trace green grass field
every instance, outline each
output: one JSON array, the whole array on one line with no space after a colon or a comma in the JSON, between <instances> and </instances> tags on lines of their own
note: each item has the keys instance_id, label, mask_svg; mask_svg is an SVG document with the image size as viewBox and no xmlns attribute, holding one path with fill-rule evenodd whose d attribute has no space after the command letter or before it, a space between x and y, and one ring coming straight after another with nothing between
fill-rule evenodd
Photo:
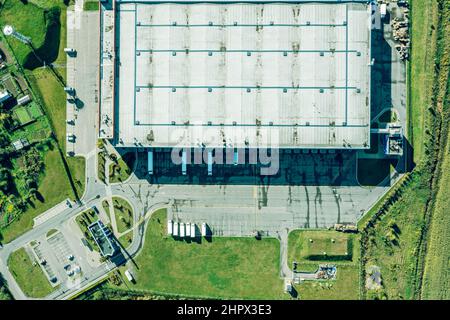
<instances>
[{"instance_id":1,"label":"green grass field","mask_svg":"<svg viewBox=\"0 0 450 320\"><path fill-rule=\"evenodd\" d=\"M428 245L428 253L425 261L424 280L422 290L422 298L427 299L450 300L450 276L449 272L450 252L450 203L447 198L448 198L450 187L450 144L447 147L447 153L442 166L442 175L434 211L430 232L430 237ZM450 141L450 135L447 140Z\"/></svg>"},{"instance_id":2,"label":"green grass field","mask_svg":"<svg viewBox=\"0 0 450 320\"><path fill-rule=\"evenodd\" d=\"M84 236L84 237L94 251L99 251L99 249L94 239L90 233L89 229L88 231L88 226L92 223L98 220L97 214L96 214L94 210L90 209L88 209L76 216L75 221L80 229Z\"/></svg>"},{"instance_id":3,"label":"green grass field","mask_svg":"<svg viewBox=\"0 0 450 320\"><path fill-rule=\"evenodd\" d=\"M120 244L125 248L126 248L131 244L133 237L133 231L130 231L123 235L118 239Z\"/></svg>"},{"instance_id":4,"label":"green grass field","mask_svg":"<svg viewBox=\"0 0 450 320\"><path fill-rule=\"evenodd\" d=\"M119 197L113 197L112 200L113 204L116 223L118 232L122 233L133 227L133 211L131 205L125 200Z\"/></svg>"},{"instance_id":5,"label":"green grass field","mask_svg":"<svg viewBox=\"0 0 450 320\"><path fill-rule=\"evenodd\" d=\"M357 300L360 298L358 285L359 281L359 271L356 266L344 265L339 265L337 269L336 279L327 281L305 281L299 285L295 285L295 288L298 292L300 300Z\"/></svg>"},{"instance_id":6,"label":"green grass field","mask_svg":"<svg viewBox=\"0 0 450 320\"><path fill-rule=\"evenodd\" d=\"M381 268L381 274L383 281L385 295L389 299L412 299L414 292L414 269L416 265L417 255L417 248L421 229L424 223L424 214L427 201L431 191L427 188L428 178L426 176L414 175L408 187L408 191L403 194L389 210L384 219L380 221L370 230L369 237L369 245L366 249L366 256L367 258L366 267L374 265Z\"/></svg>"},{"instance_id":7,"label":"green grass field","mask_svg":"<svg viewBox=\"0 0 450 320\"><path fill-rule=\"evenodd\" d=\"M35 298L41 298L46 296L51 293L53 289L41 268L28 254L24 248L22 248L10 254L8 261L8 267L20 287L27 296Z\"/></svg>"},{"instance_id":8,"label":"green grass field","mask_svg":"<svg viewBox=\"0 0 450 320\"><path fill-rule=\"evenodd\" d=\"M38 117L42 116L42 112L40 108L36 103L32 102L30 102L27 106L29 114L34 119L40 118Z\"/></svg>"},{"instance_id":9,"label":"green grass field","mask_svg":"<svg viewBox=\"0 0 450 320\"><path fill-rule=\"evenodd\" d=\"M442 105L443 121L445 127L441 134L447 139L440 143L441 153L440 157L441 165L438 172L439 176L435 201L433 206L432 219L430 226L427 247L427 253L424 260L424 266L423 281L421 289L421 299L450 300L450 224L450 204L447 199L449 194L450 186L450 126L449 122L450 116L450 38L450 3L448 2L441 8L442 22L441 37L439 43L440 70L438 108Z\"/></svg>"},{"instance_id":10,"label":"green grass field","mask_svg":"<svg viewBox=\"0 0 450 320\"><path fill-rule=\"evenodd\" d=\"M52 229L48 231L46 235L47 239L48 238L57 233L59 231L56 229Z\"/></svg>"},{"instance_id":11,"label":"green grass field","mask_svg":"<svg viewBox=\"0 0 450 320\"><path fill-rule=\"evenodd\" d=\"M409 105L410 110L408 119L410 131L408 137L413 139L412 143L414 155L414 160L417 164L423 155L423 136L425 128L425 119L426 111L431 102L431 96L434 72L434 53L436 49L436 34L434 30L437 24L437 19L438 9L435 0L411 0L411 44L412 42L409 77L410 86Z\"/></svg>"},{"instance_id":12,"label":"green grass field","mask_svg":"<svg viewBox=\"0 0 450 320\"><path fill-rule=\"evenodd\" d=\"M14 114L22 126L32 121L33 119L29 114L27 111L26 107L21 106L14 109Z\"/></svg>"},{"instance_id":13,"label":"green grass field","mask_svg":"<svg viewBox=\"0 0 450 320\"><path fill-rule=\"evenodd\" d=\"M420 276L420 254L419 250L420 236L426 225L425 214L428 201L431 197L430 183L433 172L428 171L428 166L421 165L420 160L430 158L425 152L424 146L428 142L428 138L425 134L425 129L435 132L431 125L429 108L434 95L432 88L435 74L436 42L436 37L438 10L437 2L429 0L412 0L412 48L409 75L410 86L409 113L409 138L413 137L414 161L419 164L408 185L400 198L395 199L395 203L375 226L368 231L367 246L365 254L366 261L365 268L376 266L380 267L383 287L379 295L388 299L412 299L417 298L418 290L417 284ZM439 258L434 257L434 252L431 256L427 256L432 266L429 271L440 273L439 266ZM435 287L440 276L433 273L427 274L435 280L427 280L430 286ZM442 242L436 241L434 246L442 246ZM372 297L373 293L369 291L366 296ZM435 234L435 240L441 238Z\"/></svg>"},{"instance_id":14,"label":"green grass field","mask_svg":"<svg viewBox=\"0 0 450 320\"><path fill-rule=\"evenodd\" d=\"M212 238L212 242L208 242L204 239L199 243L190 243L183 241L178 241L166 236L166 210L160 210L151 217L146 233L144 249L135 260L139 269L134 272L137 281L136 285L129 285L131 289L147 290L155 292L178 294L193 296L204 296L230 298L278 299L287 298L283 291L283 283L279 276L279 242L275 239L264 239L259 241L253 238Z\"/></svg>"},{"instance_id":15,"label":"green grass field","mask_svg":"<svg viewBox=\"0 0 450 320\"><path fill-rule=\"evenodd\" d=\"M126 180L130 175L132 171L134 165L135 159L135 152L128 152L123 155L119 160L118 158L118 163L111 163L109 169L109 182L112 183L122 182Z\"/></svg>"},{"instance_id":16,"label":"green grass field","mask_svg":"<svg viewBox=\"0 0 450 320\"><path fill-rule=\"evenodd\" d=\"M110 216L110 210L108 200L103 200L102 202L102 206L109 218L110 219L111 219Z\"/></svg>"},{"instance_id":17,"label":"green grass field","mask_svg":"<svg viewBox=\"0 0 450 320\"><path fill-rule=\"evenodd\" d=\"M291 267L294 260L298 262L313 261L351 261L353 252L353 236L351 235L338 232L325 230L321 231L313 231L295 230L290 232L288 240L288 258L289 264Z\"/></svg>"},{"instance_id":18,"label":"green grass field","mask_svg":"<svg viewBox=\"0 0 450 320\"><path fill-rule=\"evenodd\" d=\"M87 1L85 2L84 3L84 8L82 8L86 11L94 11L99 10L99 2L97 1Z\"/></svg>"},{"instance_id":19,"label":"green grass field","mask_svg":"<svg viewBox=\"0 0 450 320\"><path fill-rule=\"evenodd\" d=\"M106 176L105 178L106 163L106 159L102 151L97 154L97 169L98 177L101 181L105 182Z\"/></svg>"},{"instance_id":20,"label":"green grass field","mask_svg":"<svg viewBox=\"0 0 450 320\"><path fill-rule=\"evenodd\" d=\"M37 49L44 43L45 39L46 30L44 10L32 3L24 4L19 0L8 0L4 2L0 17L0 25L10 24L19 32L26 36L31 38L33 44ZM24 64L28 56L31 52L30 48L26 45L14 38L8 38L10 43L19 62L19 63Z\"/></svg>"},{"instance_id":21,"label":"green grass field","mask_svg":"<svg viewBox=\"0 0 450 320\"><path fill-rule=\"evenodd\" d=\"M306 281L294 286L298 292L300 299L313 300L318 300L337 299L341 300L354 299L359 299L359 236L354 234L347 234L339 232L326 230L295 230L289 233L288 242L288 263L291 268L294 260L298 263L297 270L303 272L316 272L319 264L333 264L337 266L337 274L335 280L323 281ZM328 253L323 256L323 252Z\"/></svg>"},{"instance_id":22,"label":"green grass field","mask_svg":"<svg viewBox=\"0 0 450 320\"><path fill-rule=\"evenodd\" d=\"M2 231L3 241L6 243L12 240L22 234L31 229L33 225L33 218L67 198L72 197L72 192L63 167L61 158L58 150L54 149L49 151L45 154L44 159L45 171L39 184L38 191L42 196L42 198L33 201L27 210L10 225Z\"/></svg>"}]
</instances>

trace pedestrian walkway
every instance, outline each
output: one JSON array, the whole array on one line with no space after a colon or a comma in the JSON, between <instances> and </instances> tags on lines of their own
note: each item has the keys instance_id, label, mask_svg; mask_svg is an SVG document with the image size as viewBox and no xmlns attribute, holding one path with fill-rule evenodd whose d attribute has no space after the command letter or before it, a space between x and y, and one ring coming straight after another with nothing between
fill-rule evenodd
<instances>
[{"instance_id":1,"label":"pedestrian walkway","mask_svg":"<svg viewBox=\"0 0 450 320\"><path fill-rule=\"evenodd\" d=\"M73 205L70 199L65 199L65 200L46 211L33 219L34 223L34 227L43 223L61 213L68 208L69 208Z\"/></svg>"}]
</instances>

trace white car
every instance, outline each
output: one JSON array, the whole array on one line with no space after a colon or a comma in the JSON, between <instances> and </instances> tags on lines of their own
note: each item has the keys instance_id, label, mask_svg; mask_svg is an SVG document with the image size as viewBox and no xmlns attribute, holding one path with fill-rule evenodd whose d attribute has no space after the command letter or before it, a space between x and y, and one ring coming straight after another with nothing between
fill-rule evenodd
<instances>
[{"instance_id":1,"label":"white car","mask_svg":"<svg viewBox=\"0 0 450 320\"><path fill-rule=\"evenodd\" d=\"M75 135L71 134L67 134L67 141L69 142L73 142L71 143L75 142Z\"/></svg>"}]
</instances>

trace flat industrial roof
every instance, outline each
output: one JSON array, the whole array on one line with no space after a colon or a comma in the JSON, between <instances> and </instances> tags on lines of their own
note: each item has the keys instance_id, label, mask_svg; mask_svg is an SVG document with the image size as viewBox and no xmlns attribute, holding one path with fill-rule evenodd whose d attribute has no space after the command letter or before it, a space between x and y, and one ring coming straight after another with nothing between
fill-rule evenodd
<instances>
[{"instance_id":1,"label":"flat industrial roof","mask_svg":"<svg viewBox=\"0 0 450 320\"><path fill-rule=\"evenodd\" d=\"M355 3L267 3L263 4L237 3L190 3L123 2L116 4L118 17L116 21L118 72L116 96L116 137L119 146L204 146L251 147L266 146L286 148L365 148L369 147L370 119L370 13L367 4Z\"/></svg>"}]
</instances>

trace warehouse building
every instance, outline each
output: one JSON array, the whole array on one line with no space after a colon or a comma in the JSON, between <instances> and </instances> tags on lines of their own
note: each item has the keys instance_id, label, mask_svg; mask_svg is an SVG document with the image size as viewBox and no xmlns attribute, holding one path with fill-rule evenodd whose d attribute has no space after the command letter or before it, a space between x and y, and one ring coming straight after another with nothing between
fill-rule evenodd
<instances>
[{"instance_id":1,"label":"warehouse building","mask_svg":"<svg viewBox=\"0 0 450 320\"><path fill-rule=\"evenodd\" d=\"M370 147L370 88L371 58L370 54L371 22L370 6L364 1L246 1L242 2L230 1L148 1L109 0L101 6L101 39L99 137L111 139L118 147L172 147L176 146L210 148L214 147L243 148L274 147L292 149L366 149Z\"/></svg>"}]
</instances>

